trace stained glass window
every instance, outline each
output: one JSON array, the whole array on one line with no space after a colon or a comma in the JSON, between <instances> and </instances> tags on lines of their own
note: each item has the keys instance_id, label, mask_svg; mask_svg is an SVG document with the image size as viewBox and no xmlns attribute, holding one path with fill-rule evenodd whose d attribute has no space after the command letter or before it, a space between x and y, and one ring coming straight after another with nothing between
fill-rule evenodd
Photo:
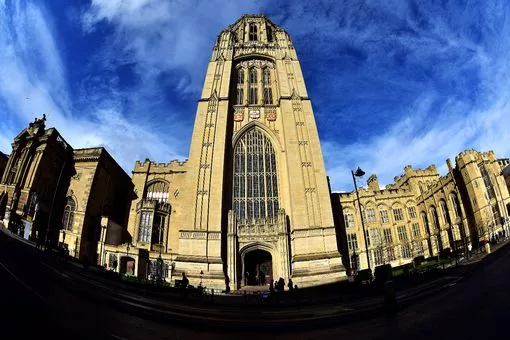
<instances>
[{"instance_id":1,"label":"stained glass window","mask_svg":"<svg viewBox=\"0 0 510 340\"><path fill-rule=\"evenodd\" d=\"M271 142L263 132L257 128L253 128L244 134L238 142L234 151L234 169L233 202L234 210L238 219L276 218L279 206L278 199L278 188L276 162L275 152Z\"/></svg>"}]
</instances>

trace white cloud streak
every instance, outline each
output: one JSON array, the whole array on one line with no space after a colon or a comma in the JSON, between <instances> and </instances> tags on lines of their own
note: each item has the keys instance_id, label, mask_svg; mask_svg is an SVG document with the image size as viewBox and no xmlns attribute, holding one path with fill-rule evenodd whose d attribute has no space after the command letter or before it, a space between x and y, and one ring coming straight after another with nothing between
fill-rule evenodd
<instances>
[{"instance_id":1,"label":"white cloud streak","mask_svg":"<svg viewBox=\"0 0 510 340\"><path fill-rule=\"evenodd\" d=\"M0 146L5 153L10 153L10 147L6 141L12 140L17 133L13 133L12 125L24 126L36 116L46 113L48 117L48 125L55 126L69 143L76 148L106 146L120 164L128 171L132 168L134 160L149 157L161 159L184 158L175 152L146 126L144 122L127 120L122 112L122 108L113 102L106 104L89 102L89 111L78 115L70 102L65 66L60 57L58 43L51 29L52 25L43 9L30 2L15 1L10 4L0 3L0 100L12 115L3 115L0 125Z\"/></svg>"}]
</instances>

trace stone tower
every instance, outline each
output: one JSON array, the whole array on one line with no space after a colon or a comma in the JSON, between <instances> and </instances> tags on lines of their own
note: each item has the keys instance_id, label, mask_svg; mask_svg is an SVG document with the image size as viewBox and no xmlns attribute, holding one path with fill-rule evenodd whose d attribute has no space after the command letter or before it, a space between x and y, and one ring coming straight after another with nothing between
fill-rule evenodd
<instances>
[{"instance_id":1,"label":"stone tower","mask_svg":"<svg viewBox=\"0 0 510 340\"><path fill-rule=\"evenodd\" d=\"M291 279L301 287L345 279L345 271L338 251L328 186L318 133L311 104L295 49L287 32L262 15L245 15L219 34L214 46L197 111L190 149L189 168L186 178L187 191L184 195L186 213L182 215L179 227L179 254L177 258L177 269L187 272L191 278L201 277L208 286L223 286L226 279L232 288L281 278Z\"/></svg>"}]
</instances>

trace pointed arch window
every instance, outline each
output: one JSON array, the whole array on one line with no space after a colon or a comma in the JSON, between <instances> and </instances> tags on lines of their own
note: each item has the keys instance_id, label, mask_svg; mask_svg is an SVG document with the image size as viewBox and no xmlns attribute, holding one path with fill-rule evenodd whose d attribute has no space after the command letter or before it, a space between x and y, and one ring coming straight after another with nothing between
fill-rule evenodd
<instances>
[{"instance_id":1,"label":"pointed arch window","mask_svg":"<svg viewBox=\"0 0 510 340\"><path fill-rule=\"evenodd\" d=\"M76 207L76 203L75 202L71 197L67 197L66 205L64 211L62 223L62 229L67 230L72 230L74 219L74 215Z\"/></svg>"},{"instance_id":2,"label":"pointed arch window","mask_svg":"<svg viewBox=\"0 0 510 340\"><path fill-rule=\"evenodd\" d=\"M452 193L450 197L451 197L451 201L454 209L455 217L461 217L462 215L460 208L460 205L457 197L455 193Z\"/></svg>"},{"instance_id":3,"label":"pointed arch window","mask_svg":"<svg viewBox=\"0 0 510 340\"><path fill-rule=\"evenodd\" d=\"M269 68L264 68L263 73L262 80L263 86L264 104L273 104L273 100L271 84L271 73Z\"/></svg>"},{"instance_id":4,"label":"pointed arch window","mask_svg":"<svg viewBox=\"0 0 510 340\"><path fill-rule=\"evenodd\" d=\"M239 105L243 105L244 97L244 71L243 69L239 69L237 73L237 97L236 104Z\"/></svg>"},{"instance_id":5,"label":"pointed arch window","mask_svg":"<svg viewBox=\"0 0 510 340\"><path fill-rule=\"evenodd\" d=\"M442 200L441 199L440 203L443 215L446 223L451 224L451 222L448 209L447 206L446 201Z\"/></svg>"},{"instance_id":6,"label":"pointed arch window","mask_svg":"<svg viewBox=\"0 0 510 340\"><path fill-rule=\"evenodd\" d=\"M252 68L249 72L249 104L257 104L258 102L258 86L257 81L258 77L257 74L257 70L256 68Z\"/></svg>"},{"instance_id":7,"label":"pointed arch window","mask_svg":"<svg viewBox=\"0 0 510 340\"><path fill-rule=\"evenodd\" d=\"M265 134L258 128L253 128L245 133L236 144L234 151L234 175L233 198L233 208L236 214L237 220L268 218L276 218L278 213L279 204L278 199L278 187L276 161L275 152L271 142Z\"/></svg>"},{"instance_id":8,"label":"pointed arch window","mask_svg":"<svg viewBox=\"0 0 510 340\"><path fill-rule=\"evenodd\" d=\"M258 39L258 28L256 24L254 23L250 23L249 26L249 41L257 41Z\"/></svg>"}]
</instances>

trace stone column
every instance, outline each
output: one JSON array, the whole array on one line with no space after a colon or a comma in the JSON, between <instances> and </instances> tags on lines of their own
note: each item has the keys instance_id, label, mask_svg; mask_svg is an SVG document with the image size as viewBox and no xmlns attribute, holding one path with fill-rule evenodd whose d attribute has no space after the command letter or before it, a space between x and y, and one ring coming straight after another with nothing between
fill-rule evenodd
<instances>
[{"instance_id":1,"label":"stone column","mask_svg":"<svg viewBox=\"0 0 510 340\"><path fill-rule=\"evenodd\" d=\"M237 267L238 263L237 258L238 260L237 230L236 217L234 211L230 210L228 214L228 225L227 248L227 274L229 278L230 282L231 290L234 286L236 288L240 287L239 282L243 278L237 278L237 274L238 272Z\"/></svg>"},{"instance_id":2,"label":"stone column","mask_svg":"<svg viewBox=\"0 0 510 340\"><path fill-rule=\"evenodd\" d=\"M290 268L290 262L289 239L289 234L287 229L285 209L280 209L278 215L278 248L280 260L280 272L286 282L291 278Z\"/></svg>"}]
</instances>

